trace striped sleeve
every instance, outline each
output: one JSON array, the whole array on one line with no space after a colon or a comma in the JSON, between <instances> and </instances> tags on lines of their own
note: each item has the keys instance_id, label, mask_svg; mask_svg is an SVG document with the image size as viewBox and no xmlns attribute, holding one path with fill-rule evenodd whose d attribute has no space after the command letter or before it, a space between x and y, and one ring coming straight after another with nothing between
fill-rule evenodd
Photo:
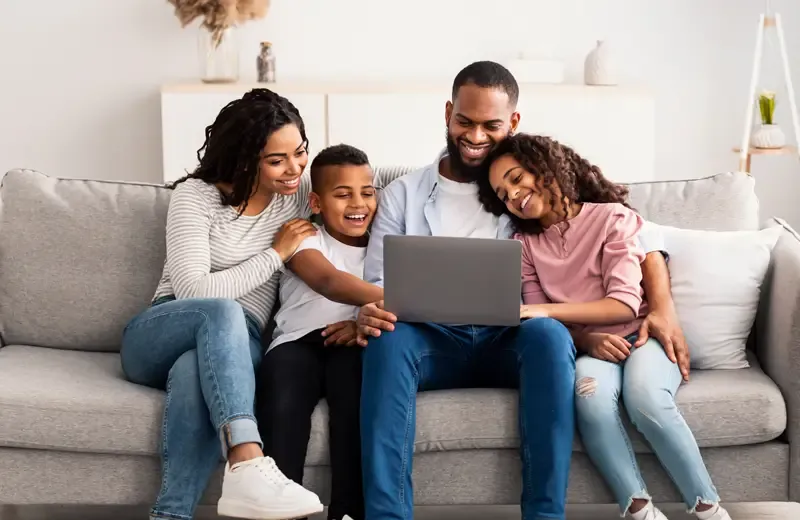
<instances>
[{"instance_id":1,"label":"striped sleeve","mask_svg":"<svg viewBox=\"0 0 800 520\"><path fill-rule=\"evenodd\" d=\"M220 298L237 299L266 283L283 264L279 254L272 248L256 254L247 260L231 268L211 273L210 246L209 240L211 221L209 201L194 187L185 183L178 186L173 193L168 210L166 229L166 261L176 298Z\"/></svg>"},{"instance_id":2,"label":"striped sleeve","mask_svg":"<svg viewBox=\"0 0 800 520\"><path fill-rule=\"evenodd\" d=\"M307 219L311 217L311 211L309 203L309 197L311 190L311 179L309 169L301 175L300 184L297 194L297 200L299 211L299 218Z\"/></svg>"},{"instance_id":3,"label":"striped sleeve","mask_svg":"<svg viewBox=\"0 0 800 520\"><path fill-rule=\"evenodd\" d=\"M375 179L374 183L377 189L383 189L387 187L395 180L407 174L416 170L416 168L403 166L398 166L396 167L380 167L375 170Z\"/></svg>"}]
</instances>

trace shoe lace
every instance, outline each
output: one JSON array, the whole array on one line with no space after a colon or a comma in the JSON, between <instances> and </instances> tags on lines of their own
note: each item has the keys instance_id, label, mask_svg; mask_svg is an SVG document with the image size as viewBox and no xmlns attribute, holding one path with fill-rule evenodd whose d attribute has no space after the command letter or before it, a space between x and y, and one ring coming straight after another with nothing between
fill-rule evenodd
<instances>
[{"instance_id":1,"label":"shoe lace","mask_svg":"<svg viewBox=\"0 0 800 520\"><path fill-rule=\"evenodd\" d=\"M284 475L271 457L262 457L256 461L254 465L258 468L261 473L265 476L270 483L284 486L292 484L294 482Z\"/></svg>"}]
</instances>

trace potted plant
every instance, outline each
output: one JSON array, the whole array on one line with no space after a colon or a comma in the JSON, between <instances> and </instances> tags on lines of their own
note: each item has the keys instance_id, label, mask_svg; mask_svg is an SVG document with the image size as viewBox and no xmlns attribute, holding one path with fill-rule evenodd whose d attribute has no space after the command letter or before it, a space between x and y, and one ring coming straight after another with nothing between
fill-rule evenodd
<instances>
[{"instance_id":1,"label":"potted plant","mask_svg":"<svg viewBox=\"0 0 800 520\"><path fill-rule=\"evenodd\" d=\"M754 132L751 139L751 143L755 148L768 149L777 149L782 148L785 144L785 135L779 126L774 123L775 97L775 93L771 91L762 91L758 96L758 103L761 120L761 125Z\"/></svg>"},{"instance_id":2,"label":"potted plant","mask_svg":"<svg viewBox=\"0 0 800 520\"><path fill-rule=\"evenodd\" d=\"M208 83L228 83L237 81L239 77L239 44L236 31L237 27L246 21L263 18L266 14L270 5L270 0L166 0L175 7L175 13L183 28L201 18L198 45L198 52L201 80Z\"/></svg>"}]
</instances>

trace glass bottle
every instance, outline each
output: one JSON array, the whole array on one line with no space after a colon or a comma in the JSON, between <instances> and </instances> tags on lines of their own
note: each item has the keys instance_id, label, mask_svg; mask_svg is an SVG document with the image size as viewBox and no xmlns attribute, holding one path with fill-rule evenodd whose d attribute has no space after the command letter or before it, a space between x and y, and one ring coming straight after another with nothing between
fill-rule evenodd
<instances>
[{"instance_id":1,"label":"glass bottle","mask_svg":"<svg viewBox=\"0 0 800 520\"><path fill-rule=\"evenodd\" d=\"M276 80L276 69L275 56L270 42L261 42L259 54L257 58L257 76L259 82L270 83L274 83Z\"/></svg>"},{"instance_id":2,"label":"glass bottle","mask_svg":"<svg viewBox=\"0 0 800 520\"><path fill-rule=\"evenodd\" d=\"M239 77L239 46L237 30L234 26L218 31L211 31L200 28L198 47L201 81L208 83L229 83L236 82Z\"/></svg>"}]
</instances>

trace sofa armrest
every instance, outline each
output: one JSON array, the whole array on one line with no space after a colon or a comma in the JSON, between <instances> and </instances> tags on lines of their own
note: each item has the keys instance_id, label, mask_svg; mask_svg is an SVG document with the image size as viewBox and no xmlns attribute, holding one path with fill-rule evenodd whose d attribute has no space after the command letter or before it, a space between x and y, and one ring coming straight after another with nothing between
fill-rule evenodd
<instances>
[{"instance_id":1,"label":"sofa armrest","mask_svg":"<svg viewBox=\"0 0 800 520\"><path fill-rule=\"evenodd\" d=\"M786 436L790 444L789 480L789 501L800 501L800 239L792 230L785 229L778 240L773 251L770 272L763 290L756 329L756 352L763 369L779 387L786 402L787 410L787 427Z\"/></svg>"}]
</instances>

